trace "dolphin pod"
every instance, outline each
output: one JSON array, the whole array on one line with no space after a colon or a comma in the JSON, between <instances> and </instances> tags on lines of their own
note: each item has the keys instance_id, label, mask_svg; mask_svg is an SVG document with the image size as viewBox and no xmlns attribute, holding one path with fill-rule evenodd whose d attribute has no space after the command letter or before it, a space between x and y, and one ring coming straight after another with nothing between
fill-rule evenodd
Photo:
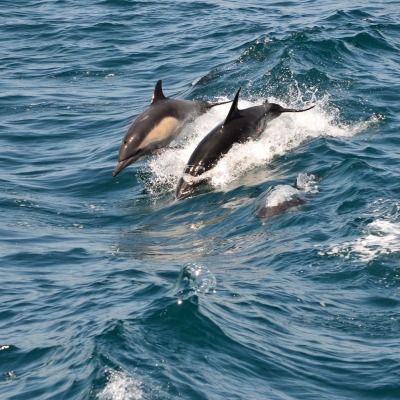
<instances>
[{"instance_id":1,"label":"dolphin pod","mask_svg":"<svg viewBox=\"0 0 400 400\"><path fill-rule=\"evenodd\" d=\"M207 182L207 177L202 178L203 174L213 168L222 157L229 152L232 146L236 143L243 143L251 139L257 139L263 132L270 121L287 112L303 112L309 110L315 106L300 110L284 108L277 104L266 102L261 105L239 110L238 104L240 88L236 94L231 107L225 120L209 132L201 141L195 149L190 157L184 170L184 173L179 180L175 190L175 195L176 199L182 199L189 196L195 188Z\"/></svg>"},{"instance_id":2,"label":"dolphin pod","mask_svg":"<svg viewBox=\"0 0 400 400\"><path fill-rule=\"evenodd\" d=\"M119 152L118 159L118 164L113 172L113 176L118 175L122 170L142 157L151 154L155 151L168 145L182 130L184 126L213 107L219 105L231 102L210 103L203 101L193 101L167 98L164 94L162 88L162 82L160 79L156 84L150 106L134 120L128 131L122 141Z\"/></svg>"}]
</instances>

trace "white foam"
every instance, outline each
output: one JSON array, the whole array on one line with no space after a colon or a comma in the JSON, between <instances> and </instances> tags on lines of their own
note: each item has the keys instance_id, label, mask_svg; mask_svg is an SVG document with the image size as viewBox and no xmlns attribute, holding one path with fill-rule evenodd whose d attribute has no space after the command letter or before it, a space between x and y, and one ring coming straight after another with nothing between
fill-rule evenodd
<instances>
[{"instance_id":1,"label":"white foam","mask_svg":"<svg viewBox=\"0 0 400 400\"><path fill-rule=\"evenodd\" d=\"M373 120L352 125L345 125L338 123L338 110L329 104L329 97L325 96L322 100L313 99L306 104L296 99L293 104L286 104L278 99L269 98L270 102L277 103L285 107L296 108L304 108L312 104L317 105L312 109L303 113L290 113L284 114L269 123L259 140L233 146L229 153L221 159L214 169L207 173L212 185L218 187L223 187L255 167L264 165L271 161L274 157L286 154L297 147L307 139L326 136L341 137L350 137L365 129ZM179 148L169 149L157 157L148 160L147 167L151 171L152 179L148 184L150 192L157 192L157 188L167 186L168 190L172 189L182 174L187 161L197 145L208 132L225 119L231 104L226 104L214 108L188 126L180 136L177 143ZM244 100L239 100L239 109L245 108L264 103L265 99L259 99L258 101L252 102Z\"/></svg>"},{"instance_id":2,"label":"white foam","mask_svg":"<svg viewBox=\"0 0 400 400\"><path fill-rule=\"evenodd\" d=\"M317 179L315 175L311 174L309 175L305 173L300 173L296 179L296 186L299 190L303 190L304 192L309 193L315 194L318 193L318 188Z\"/></svg>"},{"instance_id":3,"label":"white foam","mask_svg":"<svg viewBox=\"0 0 400 400\"><path fill-rule=\"evenodd\" d=\"M383 218L381 219L377 219L368 225L365 235L350 242L346 242L332 246L330 250L325 253L321 252L320 254L338 255L348 259L352 258L360 260L364 262L368 262L373 260L379 256L400 252L400 222L393 222Z\"/></svg>"},{"instance_id":4,"label":"white foam","mask_svg":"<svg viewBox=\"0 0 400 400\"><path fill-rule=\"evenodd\" d=\"M300 191L292 186L286 185L278 185L270 191L264 200L265 204L264 205L265 208L275 207L300 195Z\"/></svg>"},{"instance_id":5,"label":"white foam","mask_svg":"<svg viewBox=\"0 0 400 400\"><path fill-rule=\"evenodd\" d=\"M364 237L356 240L353 244L353 251L358 254L363 261L369 261L380 255L389 254L395 252L400 252L400 223L396 223L381 219L377 219L368 226L368 234Z\"/></svg>"},{"instance_id":6,"label":"white foam","mask_svg":"<svg viewBox=\"0 0 400 400\"><path fill-rule=\"evenodd\" d=\"M105 388L96 396L100 400L140 400L144 398L144 394L142 388L142 382L138 380L124 372L120 371L108 370L109 375L108 382Z\"/></svg>"}]
</instances>

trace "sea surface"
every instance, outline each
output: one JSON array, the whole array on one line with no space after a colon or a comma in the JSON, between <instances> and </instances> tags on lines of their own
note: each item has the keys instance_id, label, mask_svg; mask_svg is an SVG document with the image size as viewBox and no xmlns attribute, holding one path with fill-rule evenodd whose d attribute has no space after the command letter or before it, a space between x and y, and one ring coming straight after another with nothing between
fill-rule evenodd
<instances>
[{"instance_id":1,"label":"sea surface","mask_svg":"<svg viewBox=\"0 0 400 400\"><path fill-rule=\"evenodd\" d=\"M0 25L0 399L14 400L51 399L208 399L212 400L305 399L400 399L400 1L260 1L234 1L29 0L19 1L1 0ZM189 124L170 147L158 155L145 158L113 177L120 143L133 119L149 106L156 81L161 79L166 96L191 100L222 101L232 99L241 86L240 109L259 104L267 100L289 107L316 107L302 114L285 114L270 123L259 140L235 146L210 173L210 185L186 200L174 201L174 188L196 143L227 116L230 104L218 106ZM281 185L291 185L300 174L314 174L318 182L301 205L264 220L255 213L266 193Z\"/></svg>"}]
</instances>

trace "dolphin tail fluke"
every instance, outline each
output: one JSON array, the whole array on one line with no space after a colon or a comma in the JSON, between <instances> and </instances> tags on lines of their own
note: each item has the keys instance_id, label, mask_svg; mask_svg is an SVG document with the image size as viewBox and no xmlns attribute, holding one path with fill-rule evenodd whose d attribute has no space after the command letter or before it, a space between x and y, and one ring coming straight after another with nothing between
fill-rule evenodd
<instances>
[{"instance_id":1,"label":"dolphin tail fluke","mask_svg":"<svg viewBox=\"0 0 400 400\"><path fill-rule=\"evenodd\" d=\"M293 109L283 108L282 107L281 112L304 112L309 110L315 107L315 105L312 105L312 106L305 109L297 110L299 109Z\"/></svg>"},{"instance_id":2,"label":"dolphin tail fluke","mask_svg":"<svg viewBox=\"0 0 400 400\"><path fill-rule=\"evenodd\" d=\"M213 107L225 104L231 103L232 101L233 100L229 100L227 101L212 103L208 103L207 105L207 109L213 108Z\"/></svg>"}]
</instances>

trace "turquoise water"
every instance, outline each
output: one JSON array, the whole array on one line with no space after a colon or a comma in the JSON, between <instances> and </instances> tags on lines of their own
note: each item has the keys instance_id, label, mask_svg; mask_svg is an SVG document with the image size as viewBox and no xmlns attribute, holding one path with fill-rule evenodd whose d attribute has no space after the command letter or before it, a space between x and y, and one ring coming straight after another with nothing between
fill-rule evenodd
<instances>
[{"instance_id":1,"label":"turquoise water","mask_svg":"<svg viewBox=\"0 0 400 400\"><path fill-rule=\"evenodd\" d=\"M0 221L0 399L399 399L400 387L400 191L399 184L400 150L400 5L399 1L344 2L181 1L71 1L27 0L21 3L3 0L0 18ZM259 104L266 98L285 106L302 108L315 103L315 108L303 114L284 115L269 124L259 141L238 145L211 171L211 187L189 199L174 202L173 191L186 162L198 142L227 115L229 105L219 106L188 125L169 150L134 164L113 179L120 142L133 118L148 107L156 80L162 79L166 96L213 101L232 99L237 89L242 86L241 108ZM264 194L278 185L290 185L301 172L319 176L317 188L306 195L304 204L262 222L255 211Z\"/></svg>"}]
</instances>

